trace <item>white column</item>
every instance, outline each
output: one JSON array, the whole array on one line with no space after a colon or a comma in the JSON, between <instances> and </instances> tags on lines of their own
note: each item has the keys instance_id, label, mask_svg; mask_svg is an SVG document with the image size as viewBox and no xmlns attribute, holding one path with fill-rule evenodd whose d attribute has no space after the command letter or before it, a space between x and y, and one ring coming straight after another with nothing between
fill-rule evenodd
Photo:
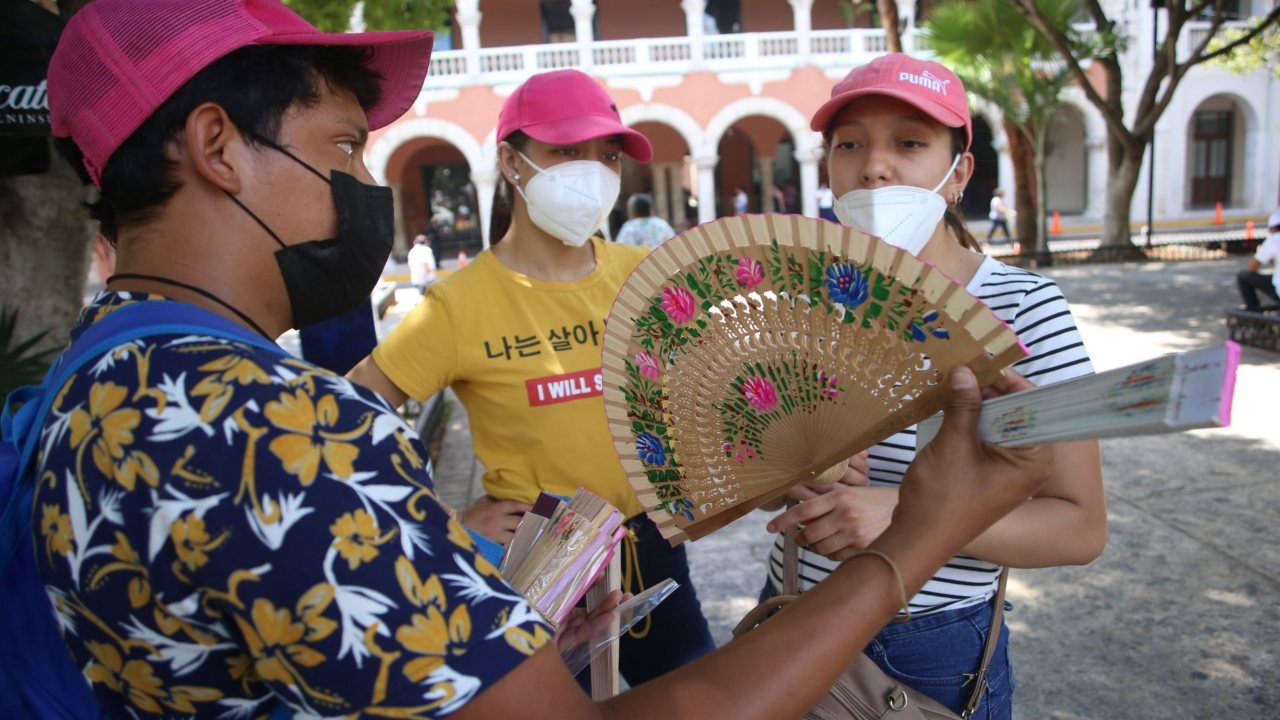
<instances>
[{"instance_id":1,"label":"white column","mask_svg":"<svg viewBox=\"0 0 1280 720\"><path fill-rule=\"evenodd\" d=\"M997 187L1005 190L1007 200L1012 200L1015 194L1015 175L1011 156L1009 152L1008 138L1002 126L991 125L993 131L992 148L997 154Z\"/></svg>"},{"instance_id":2,"label":"white column","mask_svg":"<svg viewBox=\"0 0 1280 720\"><path fill-rule=\"evenodd\" d=\"M393 205L396 209L394 216L393 247L396 253L400 253L407 252L408 244L405 232L403 215L401 211L403 207L401 195L401 188L399 183L390 183L388 184L393 196Z\"/></svg>"},{"instance_id":3,"label":"white column","mask_svg":"<svg viewBox=\"0 0 1280 720\"><path fill-rule=\"evenodd\" d=\"M805 152L797 151L794 156L799 164L801 200L801 214L810 217L819 217L817 197L819 174L819 158L814 156L811 152Z\"/></svg>"},{"instance_id":4,"label":"white column","mask_svg":"<svg viewBox=\"0 0 1280 720\"><path fill-rule=\"evenodd\" d=\"M681 6L685 13L686 21L686 31L690 41L691 63L696 66L701 65L703 57L703 18L706 6L705 0L682 0Z\"/></svg>"},{"instance_id":5,"label":"white column","mask_svg":"<svg viewBox=\"0 0 1280 720\"><path fill-rule=\"evenodd\" d=\"M811 46L810 35L812 28L811 13L813 0L789 0L793 10L793 16L794 30L797 36L798 52L803 62L809 57Z\"/></svg>"},{"instance_id":6,"label":"white column","mask_svg":"<svg viewBox=\"0 0 1280 720\"><path fill-rule=\"evenodd\" d=\"M1105 138L1093 138L1086 141L1087 155L1087 189L1086 205L1083 214L1084 218L1101 219L1104 215L1105 200L1107 189L1107 152Z\"/></svg>"},{"instance_id":7,"label":"white column","mask_svg":"<svg viewBox=\"0 0 1280 720\"><path fill-rule=\"evenodd\" d=\"M457 0L456 5L456 18L460 28L462 48L465 52L468 73L474 76L480 73L479 50L481 45L479 31L482 14L479 10L479 0Z\"/></svg>"},{"instance_id":8,"label":"white column","mask_svg":"<svg viewBox=\"0 0 1280 720\"><path fill-rule=\"evenodd\" d=\"M687 210L684 192L685 168L684 161L670 163L671 173L671 181L669 185L670 198L669 203L671 226L678 231L684 228L687 220L686 215Z\"/></svg>"},{"instance_id":9,"label":"white column","mask_svg":"<svg viewBox=\"0 0 1280 720\"><path fill-rule=\"evenodd\" d=\"M478 207L478 213L482 239L482 247L486 249L490 246L489 229L491 224L494 194L498 177L498 170L478 170L472 169L470 175L471 182L476 192Z\"/></svg>"},{"instance_id":10,"label":"white column","mask_svg":"<svg viewBox=\"0 0 1280 720\"><path fill-rule=\"evenodd\" d=\"M698 220L700 224L716 220L716 206L717 202L715 173L719 159L714 156L696 158L695 162L698 172Z\"/></svg>"},{"instance_id":11,"label":"white column","mask_svg":"<svg viewBox=\"0 0 1280 720\"><path fill-rule=\"evenodd\" d=\"M774 187L774 157L757 156L757 163L760 176L761 193L760 202L760 212L774 212L772 192Z\"/></svg>"},{"instance_id":12,"label":"white column","mask_svg":"<svg viewBox=\"0 0 1280 720\"><path fill-rule=\"evenodd\" d=\"M915 23L915 14L916 0L896 0L897 9L900 22L905 26L901 34L904 52L913 52L915 48L914 38L916 30Z\"/></svg>"},{"instance_id":13,"label":"white column","mask_svg":"<svg viewBox=\"0 0 1280 720\"><path fill-rule=\"evenodd\" d=\"M651 165L652 181L653 215L670 221L668 198L668 163L655 163Z\"/></svg>"},{"instance_id":14,"label":"white column","mask_svg":"<svg viewBox=\"0 0 1280 720\"><path fill-rule=\"evenodd\" d=\"M580 58L579 63L581 67L586 68L592 66L593 62L592 51L592 44L594 40L594 29L593 20L596 10L593 0L573 0L570 11L575 20L575 38L579 48Z\"/></svg>"}]
</instances>

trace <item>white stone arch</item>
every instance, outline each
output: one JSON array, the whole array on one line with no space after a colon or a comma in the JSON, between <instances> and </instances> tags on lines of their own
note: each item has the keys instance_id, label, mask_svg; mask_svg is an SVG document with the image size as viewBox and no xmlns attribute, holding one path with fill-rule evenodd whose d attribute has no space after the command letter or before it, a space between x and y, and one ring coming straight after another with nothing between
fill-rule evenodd
<instances>
[{"instance_id":1,"label":"white stone arch","mask_svg":"<svg viewBox=\"0 0 1280 720\"><path fill-rule=\"evenodd\" d=\"M748 97L732 102L720 110L709 122L703 135L704 145L694 155L707 157L716 155L719 142L732 125L745 118L758 115L775 119L789 132L795 144L797 158L811 156L816 159L816 150L821 147L821 135L809 129L808 118L788 103L774 98L764 97Z\"/></svg>"},{"instance_id":2,"label":"white stone arch","mask_svg":"<svg viewBox=\"0 0 1280 720\"><path fill-rule=\"evenodd\" d=\"M390 159L395 151L405 144L417 139L439 139L451 144L463 155L472 172L486 167L484 163L485 155L479 142L468 132L460 126L450 122L434 118L416 118L396 123L383 132L366 153L366 164L376 183L387 186L386 172Z\"/></svg>"},{"instance_id":3,"label":"white stone arch","mask_svg":"<svg viewBox=\"0 0 1280 720\"><path fill-rule=\"evenodd\" d=\"M1075 103L1061 102L1042 131L1046 133L1044 168L1047 195L1045 203L1045 213L1060 211L1065 214L1086 215L1089 209L1090 191L1090 159L1091 147L1089 121L1085 113Z\"/></svg>"},{"instance_id":4,"label":"white stone arch","mask_svg":"<svg viewBox=\"0 0 1280 720\"><path fill-rule=\"evenodd\" d=\"M705 144L705 137L702 129L693 118L684 111L676 107L661 103L645 103L624 107L620 113L622 123L630 128L646 121L666 125L675 130L686 143L690 156L697 156Z\"/></svg>"},{"instance_id":5,"label":"white stone arch","mask_svg":"<svg viewBox=\"0 0 1280 720\"><path fill-rule=\"evenodd\" d=\"M1228 100L1240 114L1239 135L1233 139L1239 144L1233 148L1231 181L1240 183L1238 189L1233 189L1229 198L1232 205L1245 207L1264 206L1259 192L1261 185L1258 172L1271 165L1265 161L1263 150L1264 141L1259 111L1250 94L1238 92L1233 88L1223 88L1221 84L1199 83L1183 99L1184 112L1174 124L1157 126L1157 135L1168 139L1166 146L1182 154L1181 161L1175 156L1170 158L1174 164L1166 181L1181 182L1181 187L1170 188L1169 194L1177 193L1172 199L1185 209L1191 209L1193 161L1191 150L1194 139L1194 117L1208 101ZM1162 172L1158 163L1157 176Z\"/></svg>"}]
</instances>

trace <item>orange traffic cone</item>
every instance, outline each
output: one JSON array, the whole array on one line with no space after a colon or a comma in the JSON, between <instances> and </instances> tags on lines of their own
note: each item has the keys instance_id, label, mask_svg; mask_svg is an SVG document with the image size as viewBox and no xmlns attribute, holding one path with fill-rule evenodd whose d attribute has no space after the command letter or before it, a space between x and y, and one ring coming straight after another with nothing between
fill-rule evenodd
<instances>
[{"instance_id":1,"label":"orange traffic cone","mask_svg":"<svg viewBox=\"0 0 1280 720\"><path fill-rule=\"evenodd\" d=\"M1061 234L1061 228L1060 211L1053 211L1050 232L1055 235Z\"/></svg>"},{"instance_id":2,"label":"orange traffic cone","mask_svg":"<svg viewBox=\"0 0 1280 720\"><path fill-rule=\"evenodd\" d=\"M468 259L464 250L460 250L457 257L457 267L460 269L466 267L468 263Z\"/></svg>"},{"instance_id":3,"label":"orange traffic cone","mask_svg":"<svg viewBox=\"0 0 1280 720\"><path fill-rule=\"evenodd\" d=\"M1254 239L1254 222L1250 220L1246 222L1244 237L1245 241L1250 241Z\"/></svg>"},{"instance_id":4,"label":"orange traffic cone","mask_svg":"<svg viewBox=\"0 0 1280 720\"><path fill-rule=\"evenodd\" d=\"M1221 202L1216 202L1215 207L1213 225L1221 225L1224 223L1223 212L1223 207Z\"/></svg>"}]
</instances>

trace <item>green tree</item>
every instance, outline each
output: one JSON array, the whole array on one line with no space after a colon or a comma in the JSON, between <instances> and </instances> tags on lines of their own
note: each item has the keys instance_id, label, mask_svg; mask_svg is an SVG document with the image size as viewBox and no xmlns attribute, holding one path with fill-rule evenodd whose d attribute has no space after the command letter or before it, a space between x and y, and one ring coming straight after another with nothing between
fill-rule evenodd
<instances>
[{"instance_id":1,"label":"green tree","mask_svg":"<svg viewBox=\"0 0 1280 720\"><path fill-rule=\"evenodd\" d=\"M283 0L296 12L321 29L331 32L345 32L353 26L373 31L384 30L401 30L440 29L447 28L453 3L447 0Z\"/></svg>"},{"instance_id":2,"label":"green tree","mask_svg":"<svg viewBox=\"0 0 1280 720\"><path fill-rule=\"evenodd\" d=\"M1255 35L1245 44L1237 46L1233 51L1210 60L1206 65L1220 68L1236 74L1250 74L1262 68L1268 68L1275 78L1280 79L1280 26L1273 23ZM1236 28L1225 31L1211 41L1207 50L1212 53L1235 41L1248 32L1248 28Z\"/></svg>"},{"instance_id":3,"label":"green tree","mask_svg":"<svg viewBox=\"0 0 1280 720\"><path fill-rule=\"evenodd\" d=\"M942 62L958 74L969 92L987 100L1001 111L1013 163L1018 239L1040 251L1047 250L1045 215L1046 179L1044 171L1047 127L1059 107L1061 95L1072 78L1050 42L1005 0L951 0L933 10L924 26L929 43ZM1069 32L1070 20L1079 8L1079 0L1040 0L1039 7L1056 27Z\"/></svg>"},{"instance_id":4,"label":"green tree","mask_svg":"<svg viewBox=\"0 0 1280 720\"><path fill-rule=\"evenodd\" d=\"M1137 87L1137 101L1127 108L1124 99L1124 62L1121 57L1130 39L1122 34L1122 23L1108 16L1100 0L1085 0L1084 5L1095 29L1093 45L1087 53L1081 53L1071 34L1058 27L1042 9L1042 0L1009 0L1053 45L1077 83L1104 119L1108 136L1108 181L1102 245L1132 249L1130 233L1131 205L1145 154L1156 124L1169 105L1182 80L1193 67L1230 54L1249 43L1260 34L1274 28L1280 16L1280 3L1273 6L1268 13L1236 37L1211 50L1209 45L1231 13L1227 0L1164 0L1164 35L1146 78ZM1179 39L1192 21L1206 17L1209 31L1202 41L1181 56L1178 51ZM1085 60L1093 61L1088 75L1084 67Z\"/></svg>"}]
</instances>

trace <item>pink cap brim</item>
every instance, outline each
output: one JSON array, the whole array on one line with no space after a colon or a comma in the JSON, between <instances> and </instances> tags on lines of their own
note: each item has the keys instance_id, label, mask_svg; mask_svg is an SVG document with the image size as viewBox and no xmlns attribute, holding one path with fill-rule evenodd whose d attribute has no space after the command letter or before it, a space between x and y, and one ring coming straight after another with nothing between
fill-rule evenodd
<instances>
[{"instance_id":1,"label":"pink cap brim","mask_svg":"<svg viewBox=\"0 0 1280 720\"><path fill-rule=\"evenodd\" d=\"M323 34L315 33L279 34L259 39L256 44L364 47L372 53L367 66L381 75L381 97L375 105L365 110L372 131L389 125L405 113L413 104L421 92L429 65L433 43L433 33L424 31L387 31L363 33Z\"/></svg>"},{"instance_id":2,"label":"pink cap brim","mask_svg":"<svg viewBox=\"0 0 1280 720\"><path fill-rule=\"evenodd\" d=\"M915 107L930 117L948 127L966 129L966 151L972 143L972 128L969 119L938 103L919 97L919 95L890 88L883 88L874 86L850 91L834 96L820 107L811 120L810 127L814 131L826 134L832 122L844 107L857 98L872 95L881 95L895 98Z\"/></svg>"},{"instance_id":3,"label":"pink cap brim","mask_svg":"<svg viewBox=\"0 0 1280 720\"><path fill-rule=\"evenodd\" d=\"M651 161L653 154L652 145L645 135L616 121L596 116L582 116L570 119L559 119L542 123L532 124L519 129L530 137L541 142L553 145L568 145L606 136L621 135L623 151L638 162L647 163Z\"/></svg>"}]
</instances>

